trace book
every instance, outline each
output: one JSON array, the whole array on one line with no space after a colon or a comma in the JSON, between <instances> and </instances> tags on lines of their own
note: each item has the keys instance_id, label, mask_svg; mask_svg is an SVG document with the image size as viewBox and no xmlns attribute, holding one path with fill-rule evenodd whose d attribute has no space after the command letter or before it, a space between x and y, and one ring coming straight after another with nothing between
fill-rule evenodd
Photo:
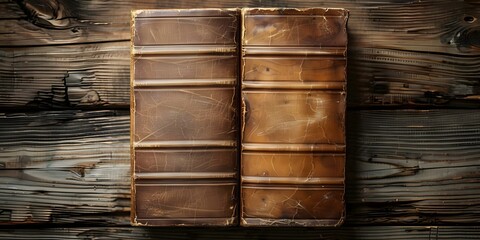
<instances>
[{"instance_id":1,"label":"book","mask_svg":"<svg viewBox=\"0 0 480 240\"><path fill-rule=\"evenodd\" d=\"M241 196L240 225L245 226L338 226L343 222L345 211L344 197L345 161L346 52L347 40L346 24L348 12L341 9L330 9L310 8L308 9L242 9L241 96L242 100L241 159Z\"/></svg>"},{"instance_id":2,"label":"book","mask_svg":"<svg viewBox=\"0 0 480 240\"><path fill-rule=\"evenodd\" d=\"M162 226L226 226L238 224L239 158L239 70L239 38L240 12L236 9L174 9L172 10L140 10L132 12L131 124L132 184L132 210L131 220L133 225Z\"/></svg>"}]
</instances>

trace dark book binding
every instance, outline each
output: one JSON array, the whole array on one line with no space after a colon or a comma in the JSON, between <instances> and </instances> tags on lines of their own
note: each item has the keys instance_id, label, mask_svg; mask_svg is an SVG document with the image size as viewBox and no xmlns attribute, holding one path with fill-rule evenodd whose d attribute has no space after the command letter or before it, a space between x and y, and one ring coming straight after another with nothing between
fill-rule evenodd
<instances>
[{"instance_id":1,"label":"dark book binding","mask_svg":"<svg viewBox=\"0 0 480 240\"><path fill-rule=\"evenodd\" d=\"M140 10L132 12L131 131L132 176L132 224L154 226L225 226L238 224L238 143L239 101L238 97L239 39L240 12L236 9L193 9L185 10L176 9L172 10Z\"/></svg>"}]
</instances>

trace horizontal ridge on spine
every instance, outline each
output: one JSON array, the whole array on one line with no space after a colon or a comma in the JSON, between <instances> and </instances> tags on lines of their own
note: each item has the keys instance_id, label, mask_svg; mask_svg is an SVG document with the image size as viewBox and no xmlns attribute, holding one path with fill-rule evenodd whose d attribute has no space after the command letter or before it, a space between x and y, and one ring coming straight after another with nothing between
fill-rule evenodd
<instances>
[{"instance_id":1,"label":"horizontal ridge on spine","mask_svg":"<svg viewBox=\"0 0 480 240\"><path fill-rule=\"evenodd\" d=\"M315 184L336 185L343 185L344 181L343 177L274 177L266 176L262 177L254 176L242 176L242 183L246 183L261 184L263 183L268 184L306 184L311 185Z\"/></svg>"},{"instance_id":2,"label":"horizontal ridge on spine","mask_svg":"<svg viewBox=\"0 0 480 240\"><path fill-rule=\"evenodd\" d=\"M242 89L252 88L253 89L277 89L300 90L344 90L345 86L345 82L337 81L322 82L306 81L258 81L244 80L242 84Z\"/></svg>"},{"instance_id":3,"label":"horizontal ridge on spine","mask_svg":"<svg viewBox=\"0 0 480 240\"><path fill-rule=\"evenodd\" d=\"M224 178L233 178L237 175L236 172L154 172L150 173L135 173L134 176L135 179L190 179L201 179Z\"/></svg>"},{"instance_id":4,"label":"horizontal ridge on spine","mask_svg":"<svg viewBox=\"0 0 480 240\"><path fill-rule=\"evenodd\" d=\"M235 147L237 144L235 140L180 140L176 141L146 141L134 142L134 147L137 148L181 148L190 147L195 148L218 147Z\"/></svg>"},{"instance_id":5,"label":"horizontal ridge on spine","mask_svg":"<svg viewBox=\"0 0 480 240\"><path fill-rule=\"evenodd\" d=\"M305 144L283 143L242 143L242 147L243 151L286 151L303 152L301 151L308 152L313 152L317 151L322 152L338 152L343 153L345 150L345 144L327 144L329 143L321 144Z\"/></svg>"},{"instance_id":6,"label":"horizontal ridge on spine","mask_svg":"<svg viewBox=\"0 0 480 240\"><path fill-rule=\"evenodd\" d=\"M208 79L181 79L137 79L133 84L134 87L158 87L191 86L220 86L218 85L227 86L236 86L236 78L230 78Z\"/></svg>"},{"instance_id":7,"label":"horizontal ridge on spine","mask_svg":"<svg viewBox=\"0 0 480 240\"><path fill-rule=\"evenodd\" d=\"M157 45L155 46L134 46L132 49L132 54L137 55L154 55L152 54L165 55L198 54L233 54L237 52L237 45Z\"/></svg>"},{"instance_id":8,"label":"horizontal ridge on spine","mask_svg":"<svg viewBox=\"0 0 480 240\"><path fill-rule=\"evenodd\" d=\"M330 47L312 46L308 47L308 46L303 47L281 46L263 46L244 45L242 50L244 56L253 55L292 55L315 56L342 56L342 57L346 56L346 47Z\"/></svg>"}]
</instances>

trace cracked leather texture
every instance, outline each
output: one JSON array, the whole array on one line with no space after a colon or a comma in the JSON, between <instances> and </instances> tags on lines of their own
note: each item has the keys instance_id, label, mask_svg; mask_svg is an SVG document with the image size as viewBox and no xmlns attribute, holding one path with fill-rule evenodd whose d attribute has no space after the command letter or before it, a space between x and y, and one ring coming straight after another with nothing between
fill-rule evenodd
<instances>
[{"instance_id":1,"label":"cracked leather texture","mask_svg":"<svg viewBox=\"0 0 480 240\"><path fill-rule=\"evenodd\" d=\"M243 226L336 226L342 224L345 213L344 201L345 147L346 29L347 11L339 9L310 8L306 9L213 9L139 10L132 13L131 147L132 163L132 224L152 226L230 226L239 224Z\"/></svg>"},{"instance_id":2,"label":"cracked leather texture","mask_svg":"<svg viewBox=\"0 0 480 240\"><path fill-rule=\"evenodd\" d=\"M339 9L243 9L242 14L242 105L241 208L241 226L336 226L342 224L345 212L344 199L345 153L345 110L346 54L347 37L346 28L347 12Z\"/></svg>"},{"instance_id":3,"label":"cracked leather texture","mask_svg":"<svg viewBox=\"0 0 480 240\"><path fill-rule=\"evenodd\" d=\"M136 225L159 226L225 226L236 225L238 221L238 213L239 165L238 161L239 115L238 81L239 57L238 53L239 13L238 9L185 9L183 10L155 10L137 11L133 13L132 38L132 128L132 223Z\"/></svg>"}]
</instances>

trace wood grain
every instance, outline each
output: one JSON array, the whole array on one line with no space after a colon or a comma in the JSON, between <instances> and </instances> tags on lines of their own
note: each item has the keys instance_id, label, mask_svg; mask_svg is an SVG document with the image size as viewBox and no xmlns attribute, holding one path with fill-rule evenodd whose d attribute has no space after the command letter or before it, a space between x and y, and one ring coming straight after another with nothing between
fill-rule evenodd
<instances>
[{"instance_id":1,"label":"wood grain","mask_svg":"<svg viewBox=\"0 0 480 240\"><path fill-rule=\"evenodd\" d=\"M146 239L158 239L160 235L162 239L197 239L201 240L220 239L248 239L257 240L280 239L343 240L366 240L408 240L412 239L419 240L440 240L477 239L480 232L480 228L475 226L366 226L364 227L349 227L320 229L308 228L265 228L261 229L257 228L182 228L181 230L170 228L114 227L107 228L103 227L57 228L0 229L0 238L13 240L37 238L41 236L46 239L58 240L71 239L135 239L139 240Z\"/></svg>"},{"instance_id":2,"label":"wood grain","mask_svg":"<svg viewBox=\"0 0 480 240\"><path fill-rule=\"evenodd\" d=\"M352 111L347 119L347 176L347 224L408 224L478 224L480 217L479 163L480 149L480 112L468 110L416 110ZM3 114L0 120L1 153L0 188L0 223L63 223L128 224L130 183L128 145L129 117L122 112L110 111L54 111L50 112Z\"/></svg>"},{"instance_id":3,"label":"wood grain","mask_svg":"<svg viewBox=\"0 0 480 240\"><path fill-rule=\"evenodd\" d=\"M159 2L150 0L139 3L123 0L113 9L107 1L92 0L88 1L36 1L0 2L0 7L6 16L0 20L0 56L5 61L0 64L0 74L2 86L0 90L0 108L76 108L88 106L103 107L107 104L119 105L124 107L128 106L128 74L129 70L128 57L130 33L130 9L157 8L232 7L248 6L253 7L281 6L286 7L341 7L351 10L348 24L349 38L348 69L348 106L406 106L419 105L424 106L479 107L480 91L478 76L480 72L480 20L480 6L473 1L394 1L394 3L365 1L353 3L345 0L318 1L222 1L212 0L200 1ZM71 102L64 99L74 93L64 94L64 79L68 72L81 72L86 78ZM62 47L34 47L33 46L60 45Z\"/></svg>"},{"instance_id":4,"label":"wood grain","mask_svg":"<svg viewBox=\"0 0 480 240\"><path fill-rule=\"evenodd\" d=\"M88 112L72 111L1 114L0 121L0 188L0 224L13 223L69 223L78 222L106 224L127 222L126 213L129 209L130 181L129 146L129 117L127 112L105 110ZM120 213L120 217L112 217Z\"/></svg>"},{"instance_id":5,"label":"wood grain","mask_svg":"<svg viewBox=\"0 0 480 240\"><path fill-rule=\"evenodd\" d=\"M478 160L480 152L480 115L479 111L457 110L428 110L422 111L408 110L398 111L359 111L350 113L347 124L347 182L348 222L368 224L428 224L479 223L480 166Z\"/></svg>"},{"instance_id":6,"label":"wood grain","mask_svg":"<svg viewBox=\"0 0 480 240\"><path fill-rule=\"evenodd\" d=\"M429 52L422 52L381 48L353 48L349 53L347 74L348 82L348 102L349 106L418 106L449 107L478 106L479 95L480 91L478 77L480 73L480 56L470 57L460 55L440 54Z\"/></svg>"},{"instance_id":7,"label":"wood grain","mask_svg":"<svg viewBox=\"0 0 480 240\"><path fill-rule=\"evenodd\" d=\"M477 0L454 1L447 0L353 1L344 0L312 1L301 0L287 1L234 0L230 1L207 0L203 1L118 1L113 8L111 2L102 0L74 1L0 1L0 108L16 112L21 107L33 110L44 108L51 109L129 107L129 25L131 9L150 8L235 7L241 6L262 7L341 7L349 9L348 106L403 106L452 107L479 106L480 44L480 5ZM44 237L50 239L120 238L147 239L159 237L185 239L191 238L210 239L229 237L240 239L291 239L301 237L309 239L476 239L480 234L478 226L377 226L383 224L479 224L479 116L475 110L391 111L368 111L352 111L347 122L348 139L347 174L347 224L376 225L329 230L307 229L288 231L280 229L197 229L181 230L134 228L82 228L12 229L12 225L0 230L0 238L19 239ZM0 114L0 223L47 223L52 227L59 223L80 223L98 226L108 224L128 224L129 204L128 114L112 111L55 111L49 112Z\"/></svg>"},{"instance_id":8,"label":"wood grain","mask_svg":"<svg viewBox=\"0 0 480 240\"><path fill-rule=\"evenodd\" d=\"M129 100L129 42L124 42L103 44L91 44L16 48L6 48L0 49L0 108L24 107L36 109L41 108L79 108L87 106L94 107L103 107L128 106Z\"/></svg>"},{"instance_id":9,"label":"wood grain","mask_svg":"<svg viewBox=\"0 0 480 240\"><path fill-rule=\"evenodd\" d=\"M131 9L171 8L220 7L315 7L346 8L350 10L349 30L352 40L359 43L380 46L389 46L393 48L407 48L413 50L458 53L467 53L476 49L478 43L474 38L470 39L478 34L478 21L465 21L464 16L472 16L478 19L479 6L472 1L429 0L425 1L381 1L377 2L367 1L355 3L345 0L332 0L319 2L304 0L282 1L258 1L240 0L228 1L208 0L199 2L195 1L160 2L152 0L137 3L133 1L125 0L118 3L113 9L108 1L97 0L79 1L43 1L33 0L31 1L18 1L17 5L10 3L5 3L6 14L16 16L20 11L27 17L10 18L0 21L2 25L1 29L8 29L0 35L0 46L23 45L33 45L77 43L126 40L130 39L129 23Z\"/></svg>"},{"instance_id":10,"label":"wood grain","mask_svg":"<svg viewBox=\"0 0 480 240\"><path fill-rule=\"evenodd\" d=\"M0 58L4 60L0 64L0 107L4 108L25 107L34 109L43 108L78 108L88 106L99 107L118 106L127 107L129 103L129 42L104 44L70 45L58 47L6 48L0 50ZM348 102L349 106L419 105L424 106L463 106L467 105L478 106L480 87L478 79L480 72L480 61L478 56L467 57L454 55L415 52L413 51L371 48L349 50L347 68ZM73 73L75 77L67 78Z\"/></svg>"}]
</instances>

